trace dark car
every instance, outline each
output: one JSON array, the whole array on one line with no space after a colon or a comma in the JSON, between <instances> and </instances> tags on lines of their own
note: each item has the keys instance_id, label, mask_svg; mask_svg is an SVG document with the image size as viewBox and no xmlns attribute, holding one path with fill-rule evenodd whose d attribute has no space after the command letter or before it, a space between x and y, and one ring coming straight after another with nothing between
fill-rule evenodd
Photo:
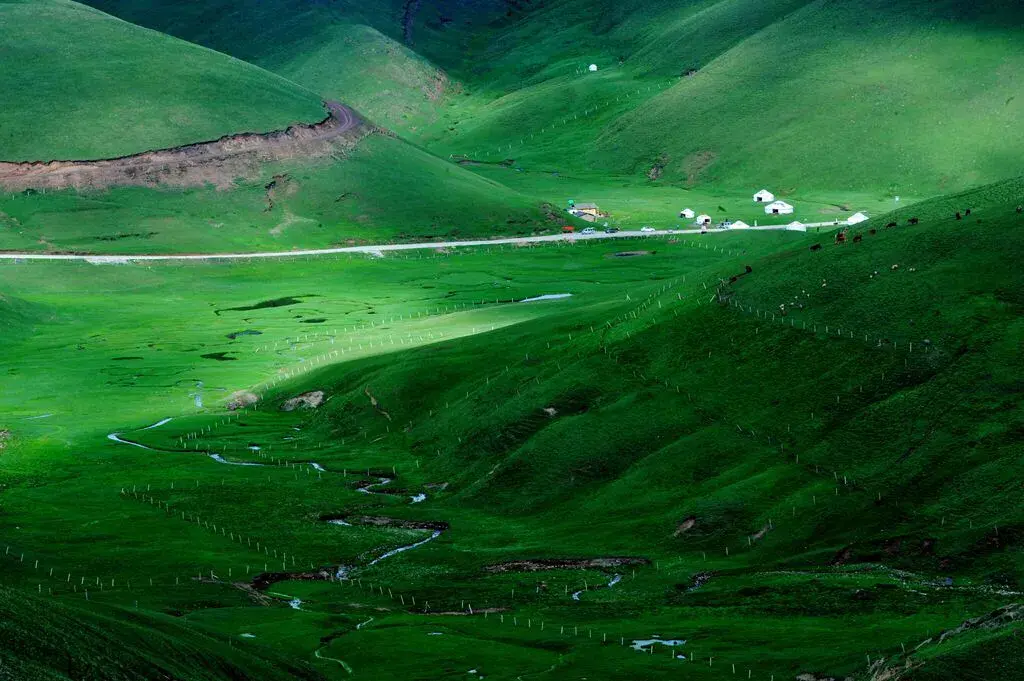
<instances>
[{"instance_id":1,"label":"dark car","mask_svg":"<svg viewBox=\"0 0 1024 681\"><path fill-rule=\"evenodd\" d=\"M610 227L603 230L607 234L613 234L619 232L619 229L614 227Z\"/></svg>"}]
</instances>

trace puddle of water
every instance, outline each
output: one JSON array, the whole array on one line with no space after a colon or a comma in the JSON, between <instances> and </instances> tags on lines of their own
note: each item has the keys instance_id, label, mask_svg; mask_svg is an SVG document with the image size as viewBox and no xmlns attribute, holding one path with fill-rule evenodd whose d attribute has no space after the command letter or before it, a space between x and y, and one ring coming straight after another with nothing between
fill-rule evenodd
<instances>
[{"instance_id":1,"label":"puddle of water","mask_svg":"<svg viewBox=\"0 0 1024 681\"><path fill-rule=\"evenodd\" d=\"M687 641L678 639L667 639L654 638L648 639L633 640L631 644L631 648L640 652L649 652L654 645L662 645L670 647L676 647L684 645ZM685 659L684 655L676 655L677 659Z\"/></svg>"},{"instance_id":2,"label":"puddle of water","mask_svg":"<svg viewBox=\"0 0 1024 681\"><path fill-rule=\"evenodd\" d=\"M378 482L367 485L357 488L358 492L366 494L378 494L370 490L371 487L374 487L386 485L391 482L391 478L378 478Z\"/></svg>"},{"instance_id":3,"label":"puddle of water","mask_svg":"<svg viewBox=\"0 0 1024 681\"><path fill-rule=\"evenodd\" d=\"M241 636L239 637L246 638L256 638L255 634L249 633L243 633L239 635Z\"/></svg>"},{"instance_id":4,"label":"puddle of water","mask_svg":"<svg viewBox=\"0 0 1024 681\"><path fill-rule=\"evenodd\" d=\"M342 519L333 519L326 521L330 524L333 524L341 526L351 527L353 524L349 523Z\"/></svg>"},{"instance_id":5,"label":"puddle of water","mask_svg":"<svg viewBox=\"0 0 1024 681\"><path fill-rule=\"evenodd\" d=\"M310 462L310 466L314 469L321 472L327 472L325 468L318 463L314 462Z\"/></svg>"},{"instance_id":6,"label":"puddle of water","mask_svg":"<svg viewBox=\"0 0 1024 681\"><path fill-rule=\"evenodd\" d=\"M521 300L518 302L525 303L547 300L552 300L568 298L574 295L571 293L563 293L559 294L546 294Z\"/></svg>"},{"instance_id":7,"label":"puddle of water","mask_svg":"<svg viewBox=\"0 0 1024 681\"><path fill-rule=\"evenodd\" d=\"M219 463L230 465L245 466L262 466L263 464L252 462L243 462L229 461L225 459L219 454L209 454L210 458Z\"/></svg>"},{"instance_id":8,"label":"puddle of water","mask_svg":"<svg viewBox=\"0 0 1024 681\"><path fill-rule=\"evenodd\" d=\"M620 582L622 578L621 575L617 574L613 576L613 577L608 584L609 588L613 587Z\"/></svg>"},{"instance_id":9,"label":"puddle of water","mask_svg":"<svg viewBox=\"0 0 1024 681\"><path fill-rule=\"evenodd\" d=\"M261 451L261 447L256 445L251 445L247 448L251 451L252 451L256 452Z\"/></svg>"},{"instance_id":10,"label":"puddle of water","mask_svg":"<svg viewBox=\"0 0 1024 681\"><path fill-rule=\"evenodd\" d=\"M439 636L443 635L443 632L428 632L427 635L430 636Z\"/></svg>"},{"instance_id":11,"label":"puddle of water","mask_svg":"<svg viewBox=\"0 0 1024 681\"><path fill-rule=\"evenodd\" d=\"M288 602L290 608L297 610L301 610L302 600L298 598L293 598Z\"/></svg>"},{"instance_id":12,"label":"puddle of water","mask_svg":"<svg viewBox=\"0 0 1024 681\"><path fill-rule=\"evenodd\" d=\"M427 499L427 494L420 493L411 497L411 503L421 503Z\"/></svg>"}]
</instances>

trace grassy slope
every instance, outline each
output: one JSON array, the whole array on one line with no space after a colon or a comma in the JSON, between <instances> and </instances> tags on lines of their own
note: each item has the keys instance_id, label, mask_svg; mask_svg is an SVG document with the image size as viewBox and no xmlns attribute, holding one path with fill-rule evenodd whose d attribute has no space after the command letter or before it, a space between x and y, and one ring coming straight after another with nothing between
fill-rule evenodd
<instances>
[{"instance_id":1,"label":"grassy slope","mask_svg":"<svg viewBox=\"0 0 1024 681\"><path fill-rule=\"evenodd\" d=\"M292 664L280 656L256 646L229 648L223 638L187 626L165 615L114 608L89 609L61 603L0 586L0 629L5 644L0 647L0 662L5 679L91 679L115 681L130 679L163 678L210 680L246 678L275 679L314 679L323 678L307 667Z\"/></svg>"},{"instance_id":2,"label":"grassy slope","mask_svg":"<svg viewBox=\"0 0 1024 681\"><path fill-rule=\"evenodd\" d=\"M163 190L118 187L102 193L53 192L44 194L0 195L0 249L130 253L205 252L243 252L443 238L522 235L560 231L563 214L552 217L536 199L479 176L399 140L382 136L364 139L345 159L309 162L299 160L268 165L258 179L242 182L229 193L213 189ZM267 186L276 177L272 209L268 209Z\"/></svg>"},{"instance_id":3,"label":"grassy slope","mask_svg":"<svg viewBox=\"0 0 1024 681\"><path fill-rule=\"evenodd\" d=\"M106 158L212 139L235 132L261 132L284 128L293 123L319 121L326 115L317 95L275 75L220 54L123 22L86 6L64 0L28 2L6 0L0 3L0 22L5 28L0 50L5 66L0 72L0 88L4 93L4 105L0 115L0 159L10 161Z\"/></svg>"},{"instance_id":4,"label":"grassy slope","mask_svg":"<svg viewBox=\"0 0 1024 681\"><path fill-rule=\"evenodd\" d=\"M642 655L599 640L678 634L690 650L762 676L861 672L865 653L886 656L1002 604L1021 580L1018 351L1022 337L1016 181L914 208L922 225L867 233L861 243L811 252L808 246L831 235L757 234L505 251L410 259L92 269L87 266L12 266L3 275L23 321L37 327L13 340L3 400L17 439L6 460L5 518L27 560L133 583L133 593L115 587L93 598L114 604L139 599L155 610L192 612L189 620L226 634L255 631L259 640L307 660L315 649L382 678L427 678L482 666L488 675L505 679L558 666L563 674L596 678L666 678L679 672L667 655ZM313 564L361 564L359 586L283 582L274 591L304 599L303 610L247 607L241 593L212 584L175 584L175 575L243 570L271 559L175 516L193 513ZM610 574L595 570L487 576L480 566L509 557L641 555L653 560L613 589L589 590L576 602L566 593L608 581ZM315 518L339 511L451 522L442 539L370 568L368 558L423 536L412 531L326 526ZM173 414L176 421L130 437L178 451L183 434L214 425L186 451L154 453L102 442L106 432L138 427ZM232 389L281 376L262 408L225 422L220 407ZM353 487L367 469L397 472L393 488L430 495L425 503L358 494ZM330 472L319 475L308 466L224 467L193 452L212 445L231 459L317 461ZM750 264L754 272L731 286L733 306L712 305L703 286ZM331 400L316 412L279 412L280 400L309 389L325 389ZM422 614L427 601L431 611L506 607L506 621ZM8 558L0 564L11 583L36 588L30 566ZM172 514L115 494L126 484L172 505ZM495 302L566 291L577 294L569 300L519 306ZM310 295L291 305L227 311L273 297ZM397 649L426 656L414 670L394 660ZM560 635L552 623L595 630L595 637ZM319 368L309 359L344 349L343 361ZM699 591L687 591L697 572L717 576ZM610 257L624 248L656 251L655 256ZM199 380L206 407L190 407ZM692 514L695 527L676 535L678 523ZM390 419L371 408L366 390L375 396ZM312 372L289 378L282 372L312 365ZM968 206L974 213L967 223L951 216ZM235 361L201 359L225 351ZM247 328L262 336L224 337Z\"/></svg>"}]
</instances>

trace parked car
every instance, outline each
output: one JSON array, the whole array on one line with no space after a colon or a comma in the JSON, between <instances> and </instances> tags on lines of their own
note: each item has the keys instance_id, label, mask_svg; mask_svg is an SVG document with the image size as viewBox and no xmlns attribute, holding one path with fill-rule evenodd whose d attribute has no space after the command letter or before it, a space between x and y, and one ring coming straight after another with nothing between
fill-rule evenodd
<instances>
[{"instance_id":1,"label":"parked car","mask_svg":"<svg viewBox=\"0 0 1024 681\"><path fill-rule=\"evenodd\" d=\"M614 234L620 231L618 230L620 229L613 227L608 227L603 231L607 234Z\"/></svg>"},{"instance_id":2,"label":"parked car","mask_svg":"<svg viewBox=\"0 0 1024 681\"><path fill-rule=\"evenodd\" d=\"M586 235L596 234L595 233L595 229L591 227L586 227L588 228L583 229L581 233L581 234Z\"/></svg>"},{"instance_id":3,"label":"parked car","mask_svg":"<svg viewBox=\"0 0 1024 681\"><path fill-rule=\"evenodd\" d=\"M653 227L649 226L643 226L640 231L643 233L652 233L656 231Z\"/></svg>"}]
</instances>

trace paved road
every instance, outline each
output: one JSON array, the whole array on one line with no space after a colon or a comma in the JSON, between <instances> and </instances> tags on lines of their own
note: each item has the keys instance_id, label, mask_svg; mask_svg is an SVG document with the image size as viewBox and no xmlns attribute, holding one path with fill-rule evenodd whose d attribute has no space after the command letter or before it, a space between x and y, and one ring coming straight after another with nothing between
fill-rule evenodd
<instances>
[{"instance_id":1,"label":"paved road","mask_svg":"<svg viewBox=\"0 0 1024 681\"><path fill-rule=\"evenodd\" d=\"M262 258L282 258L302 256L318 256L351 253L365 253L382 257L385 252L432 249L492 246L498 245L578 241L603 239L607 240L679 235L700 234L698 229L683 230L661 230L645 233L638 231L622 231L612 234L597 232L593 234L562 234L542 236L439 242L370 245L322 249L240 253L143 255L105 255L57 254L26 252L0 252L0 260L86 261L95 264L177 260L232 260ZM753 227L740 230L711 230L704 235L710 236L739 231L784 231L788 228L783 225Z\"/></svg>"}]
</instances>

